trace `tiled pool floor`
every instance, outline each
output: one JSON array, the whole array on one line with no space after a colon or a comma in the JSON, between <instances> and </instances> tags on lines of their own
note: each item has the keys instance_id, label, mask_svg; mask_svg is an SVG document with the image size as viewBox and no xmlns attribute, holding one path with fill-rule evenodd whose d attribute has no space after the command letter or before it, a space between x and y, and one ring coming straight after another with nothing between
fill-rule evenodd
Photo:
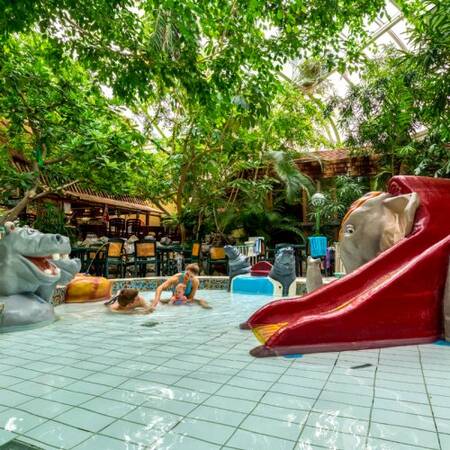
<instances>
[{"instance_id":1,"label":"tiled pool floor","mask_svg":"<svg viewBox=\"0 0 450 450\"><path fill-rule=\"evenodd\" d=\"M197 306L161 307L152 316L122 316L105 313L103 305L64 305L57 308L61 320L45 328L22 332L0 335L0 428L0 449L14 449L16 440L43 449L111 450L178 449L188 450L217 449L271 450L328 448L343 449L450 449L450 347L435 344L353 352L314 354L296 358L255 359L247 353L257 343L251 332L238 330L237 325L268 300L263 297L231 296L223 291L202 291L203 296L209 299L213 310L204 310Z\"/></svg>"}]
</instances>

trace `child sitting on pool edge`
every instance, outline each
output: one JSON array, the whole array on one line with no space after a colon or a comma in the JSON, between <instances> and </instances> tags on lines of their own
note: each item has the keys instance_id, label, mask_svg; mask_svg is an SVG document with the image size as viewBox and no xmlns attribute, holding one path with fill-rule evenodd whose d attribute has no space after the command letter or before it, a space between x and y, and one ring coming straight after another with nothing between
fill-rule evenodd
<instances>
[{"instance_id":1,"label":"child sitting on pool edge","mask_svg":"<svg viewBox=\"0 0 450 450\"><path fill-rule=\"evenodd\" d=\"M188 300L185 294L186 286L185 284L181 283L179 283L176 287L174 292L169 302L169 304L174 305L178 305L185 304L189 301Z\"/></svg>"},{"instance_id":2,"label":"child sitting on pool edge","mask_svg":"<svg viewBox=\"0 0 450 450\"><path fill-rule=\"evenodd\" d=\"M152 313L154 309L144 298L139 295L138 289L124 288L115 296L109 301L105 303L105 306L108 306L110 311L117 313L141 313L145 314L148 313Z\"/></svg>"}]
</instances>

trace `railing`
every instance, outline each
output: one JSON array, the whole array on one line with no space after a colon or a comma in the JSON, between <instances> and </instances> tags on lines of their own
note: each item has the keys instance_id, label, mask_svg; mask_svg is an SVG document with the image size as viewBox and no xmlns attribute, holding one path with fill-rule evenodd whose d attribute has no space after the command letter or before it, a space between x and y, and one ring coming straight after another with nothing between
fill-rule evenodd
<instances>
[{"instance_id":1,"label":"railing","mask_svg":"<svg viewBox=\"0 0 450 450\"><path fill-rule=\"evenodd\" d=\"M246 256L248 260L251 265L256 264L261 253L263 238L249 238L251 239L243 244L235 245L242 255Z\"/></svg>"}]
</instances>

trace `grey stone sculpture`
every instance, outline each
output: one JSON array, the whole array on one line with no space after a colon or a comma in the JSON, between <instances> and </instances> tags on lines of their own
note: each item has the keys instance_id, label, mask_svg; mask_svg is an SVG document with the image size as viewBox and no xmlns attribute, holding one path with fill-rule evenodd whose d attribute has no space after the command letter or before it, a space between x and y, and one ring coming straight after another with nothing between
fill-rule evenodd
<instances>
[{"instance_id":1,"label":"grey stone sculpture","mask_svg":"<svg viewBox=\"0 0 450 450\"><path fill-rule=\"evenodd\" d=\"M230 289L232 279L236 276L244 274L249 274L251 270L251 266L246 257L240 253L240 252L235 246L227 245L223 247L228 258L228 265L229 285L228 289Z\"/></svg>"},{"instance_id":2,"label":"grey stone sculpture","mask_svg":"<svg viewBox=\"0 0 450 450\"><path fill-rule=\"evenodd\" d=\"M388 193L375 194L371 193L359 200L356 207L350 209L342 224L342 232L340 243L341 259L348 274L373 259L381 252L391 247L397 242L411 232L415 214L420 202L417 193L394 196Z\"/></svg>"},{"instance_id":3,"label":"grey stone sculpture","mask_svg":"<svg viewBox=\"0 0 450 450\"><path fill-rule=\"evenodd\" d=\"M48 323L54 320L54 310L51 301L56 284L69 282L80 269L80 261L67 259L71 249L69 239L57 234L45 234L27 227L20 228L11 223L6 223L6 236L0 240L0 306L0 331L6 331L17 326L28 326Z\"/></svg>"},{"instance_id":4,"label":"grey stone sculpture","mask_svg":"<svg viewBox=\"0 0 450 450\"><path fill-rule=\"evenodd\" d=\"M271 278L276 281L280 282L283 288L282 296L287 296L289 293L289 289L291 285L296 279L294 250L290 247L285 247L278 250L275 256L274 264L269 274L269 278Z\"/></svg>"},{"instance_id":5,"label":"grey stone sculpture","mask_svg":"<svg viewBox=\"0 0 450 450\"><path fill-rule=\"evenodd\" d=\"M321 262L320 258L315 259L309 256L307 260L306 283L306 287L307 293L311 292L322 286L323 282L321 272Z\"/></svg>"}]
</instances>

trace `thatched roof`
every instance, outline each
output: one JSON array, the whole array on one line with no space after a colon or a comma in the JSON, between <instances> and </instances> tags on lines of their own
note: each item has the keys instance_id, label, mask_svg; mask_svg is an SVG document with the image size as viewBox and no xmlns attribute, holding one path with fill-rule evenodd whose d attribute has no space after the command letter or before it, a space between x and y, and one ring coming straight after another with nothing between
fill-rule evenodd
<instances>
[{"instance_id":1,"label":"thatched roof","mask_svg":"<svg viewBox=\"0 0 450 450\"><path fill-rule=\"evenodd\" d=\"M335 149L312 152L296 160L299 170L314 179L329 178L340 175L359 176L369 176L377 174L378 156L368 153L364 155L352 156L349 149L341 148Z\"/></svg>"},{"instance_id":2,"label":"thatched roof","mask_svg":"<svg viewBox=\"0 0 450 450\"><path fill-rule=\"evenodd\" d=\"M83 202L97 204L102 206L107 205L109 207L155 215L161 215L162 211L154 207L150 201L132 196L122 195L113 195L105 192L97 191L87 187L82 187L79 183L75 183L66 188L61 192L61 196L70 200L78 200ZM18 171L24 173L30 171L30 165L18 152L10 152L12 163ZM47 186L51 184L44 174L40 176L43 184Z\"/></svg>"}]
</instances>

